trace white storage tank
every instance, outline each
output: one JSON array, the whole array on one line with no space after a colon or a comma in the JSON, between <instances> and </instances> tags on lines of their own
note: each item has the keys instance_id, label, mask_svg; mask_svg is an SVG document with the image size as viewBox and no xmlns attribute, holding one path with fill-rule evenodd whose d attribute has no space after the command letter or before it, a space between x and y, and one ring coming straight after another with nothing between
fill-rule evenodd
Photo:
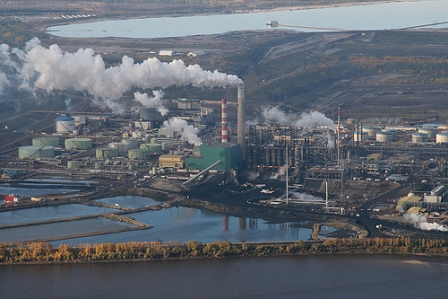
<instances>
[{"instance_id":1,"label":"white storage tank","mask_svg":"<svg viewBox=\"0 0 448 299\"><path fill-rule=\"evenodd\" d=\"M75 120L73 117L67 116L62 116L58 118L56 122L56 132L59 133L68 134L72 133L75 129Z\"/></svg>"},{"instance_id":2,"label":"white storage tank","mask_svg":"<svg viewBox=\"0 0 448 299\"><path fill-rule=\"evenodd\" d=\"M420 128L419 131L419 133L427 134L427 137L430 138L435 138L438 132L438 129L430 128Z\"/></svg>"},{"instance_id":3,"label":"white storage tank","mask_svg":"<svg viewBox=\"0 0 448 299\"><path fill-rule=\"evenodd\" d=\"M381 129L378 127L363 127L362 131L367 133L368 134L368 138L371 139L375 139L376 135L376 133Z\"/></svg>"},{"instance_id":4,"label":"white storage tank","mask_svg":"<svg viewBox=\"0 0 448 299\"><path fill-rule=\"evenodd\" d=\"M392 134L388 132L377 132L376 135L376 141L379 142L384 143L388 143L392 142Z\"/></svg>"},{"instance_id":5,"label":"white storage tank","mask_svg":"<svg viewBox=\"0 0 448 299\"><path fill-rule=\"evenodd\" d=\"M55 153L54 148L53 146L24 146L19 148L19 157L20 159L31 158L42 157L49 158L53 158Z\"/></svg>"},{"instance_id":6,"label":"white storage tank","mask_svg":"<svg viewBox=\"0 0 448 299\"><path fill-rule=\"evenodd\" d=\"M423 133L417 132L412 134L412 143L424 143L428 141L428 135Z\"/></svg>"},{"instance_id":7,"label":"white storage tank","mask_svg":"<svg viewBox=\"0 0 448 299\"><path fill-rule=\"evenodd\" d=\"M92 147L92 140L89 138L69 138L65 140L65 148L68 149L84 150L91 149Z\"/></svg>"},{"instance_id":8,"label":"white storage tank","mask_svg":"<svg viewBox=\"0 0 448 299\"><path fill-rule=\"evenodd\" d=\"M398 130L396 129L384 129L383 132L386 132L391 134L392 141L395 141L397 138Z\"/></svg>"},{"instance_id":9,"label":"white storage tank","mask_svg":"<svg viewBox=\"0 0 448 299\"><path fill-rule=\"evenodd\" d=\"M436 143L440 144L443 143L447 143L448 145L448 131L443 131L437 134L436 135Z\"/></svg>"},{"instance_id":10,"label":"white storage tank","mask_svg":"<svg viewBox=\"0 0 448 299\"><path fill-rule=\"evenodd\" d=\"M361 142L367 141L368 139L368 134L367 132L355 131L354 134L354 141L356 142L360 141Z\"/></svg>"}]
</instances>

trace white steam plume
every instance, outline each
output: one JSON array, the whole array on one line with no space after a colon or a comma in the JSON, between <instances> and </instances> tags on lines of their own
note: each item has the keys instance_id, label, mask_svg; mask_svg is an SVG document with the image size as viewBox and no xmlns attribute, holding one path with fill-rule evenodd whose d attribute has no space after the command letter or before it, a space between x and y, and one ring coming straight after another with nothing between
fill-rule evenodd
<instances>
[{"instance_id":1,"label":"white steam plume","mask_svg":"<svg viewBox=\"0 0 448 299\"><path fill-rule=\"evenodd\" d=\"M163 91L159 90L153 90L153 93L154 97L149 97L148 94L144 93L136 92L134 94L135 100L139 102L144 106L148 108L154 108L163 116L164 116L169 112L167 108L163 106L162 101L162 99L164 95Z\"/></svg>"},{"instance_id":2,"label":"white steam plume","mask_svg":"<svg viewBox=\"0 0 448 299\"><path fill-rule=\"evenodd\" d=\"M3 92L6 86L10 85L10 83L6 75L7 74L1 73L0 74L0 95Z\"/></svg>"},{"instance_id":3,"label":"white steam plume","mask_svg":"<svg viewBox=\"0 0 448 299\"><path fill-rule=\"evenodd\" d=\"M198 132L197 129L189 125L188 125L187 121L177 117L175 117L163 122L163 128L170 128L181 135L181 139L186 141L193 145L198 146L202 144L201 140L200 139L197 135Z\"/></svg>"},{"instance_id":4,"label":"white steam plume","mask_svg":"<svg viewBox=\"0 0 448 299\"><path fill-rule=\"evenodd\" d=\"M444 231L448 231L448 226L443 225L433 222L432 223L428 222L426 217L424 215L420 214L411 213L408 213L404 214L405 219L414 224L414 226L422 230L431 230Z\"/></svg>"},{"instance_id":5,"label":"white steam plume","mask_svg":"<svg viewBox=\"0 0 448 299\"><path fill-rule=\"evenodd\" d=\"M327 140L327 147L329 148L333 148L335 147L335 143L332 136L330 134L326 134L325 137Z\"/></svg>"},{"instance_id":6,"label":"white steam plume","mask_svg":"<svg viewBox=\"0 0 448 299\"><path fill-rule=\"evenodd\" d=\"M291 195L291 199L298 200L296 201L311 202L324 202L324 199L305 193L293 192Z\"/></svg>"},{"instance_id":7,"label":"white steam plume","mask_svg":"<svg viewBox=\"0 0 448 299\"><path fill-rule=\"evenodd\" d=\"M313 128L317 126L326 126L335 132L337 127L332 120L328 118L323 114L319 112L315 111L308 113L302 113L301 115L291 114L287 114L280 110L278 106L270 108L265 108L262 113L266 123L267 122L274 122L280 125L285 125L297 127L304 127L309 129Z\"/></svg>"},{"instance_id":8,"label":"white steam plume","mask_svg":"<svg viewBox=\"0 0 448 299\"><path fill-rule=\"evenodd\" d=\"M236 86L242 82L237 76L224 74L217 71L212 72L204 70L198 65L192 65L186 66L182 60L174 60L168 63L162 62L156 58L149 58L141 63L135 63L131 57L123 56L121 64L106 68L105 63L100 55L95 53L93 49L80 49L73 53L63 52L58 45L53 45L48 48L41 46L39 39L35 38L28 42L25 50L14 49L10 51L7 45L0 47L0 55L9 57L5 61L12 66L9 56L14 52L22 63L18 71L23 83L22 88L28 88L32 90L39 88L47 91L73 89L79 91L86 91L94 97L101 98L103 102L112 106L117 105L116 100L133 87L145 89L150 88L163 88L175 85L181 86L190 85L197 87L219 87Z\"/></svg>"}]
</instances>

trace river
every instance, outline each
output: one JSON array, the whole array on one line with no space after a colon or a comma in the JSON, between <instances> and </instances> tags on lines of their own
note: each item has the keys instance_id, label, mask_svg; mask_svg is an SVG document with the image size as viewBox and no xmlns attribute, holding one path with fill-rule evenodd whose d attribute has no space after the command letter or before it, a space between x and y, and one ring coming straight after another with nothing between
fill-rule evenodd
<instances>
[{"instance_id":1,"label":"river","mask_svg":"<svg viewBox=\"0 0 448 299\"><path fill-rule=\"evenodd\" d=\"M21 298L40 299L113 298L223 298L255 298L259 299L268 298L345 298L446 298L448 278L448 258L395 255L352 255L295 256L213 259L105 263L83 264L25 265L8 265L0 266L1 278L0 283L1 297L10 299Z\"/></svg>"},{"instance_id":2,"label":"river","mask_svg":"<svg viewBox=\"0 0 448 299\"><path fill-rule=\"evenodd\" d=\"M448 28L448 0L434 0L432 1L392 2L312 9L275 11L201 16L148 18L121 20L112 20L74 24L49 27L46 32L59 37L84 38L121 37L126 38L162 38L225 33L236 31L255 30L267 30L266 21L275 20L281 24L293 26L281 26L270 30L283 29L288 29L308 32L313 31L329 31L333 29L344 30L385 30L398 29L431 24L422 28ZM322 29L306 28L308 27L320 27Z\"/></svg>"}]
</instances>

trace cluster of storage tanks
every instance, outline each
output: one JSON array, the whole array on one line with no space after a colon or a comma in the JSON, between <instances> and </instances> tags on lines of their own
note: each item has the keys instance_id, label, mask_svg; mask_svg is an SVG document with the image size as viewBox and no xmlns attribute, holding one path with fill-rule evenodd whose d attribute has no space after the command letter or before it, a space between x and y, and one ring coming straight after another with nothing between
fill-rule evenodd
<instances>
[{"instance_id":1,"label":"cluster of storage tanks","mask_svg":"<svg viewBox=\"0 0 448 299\"><path fill-rule=\"evenodd\" d=\"M429 140L435 140L437 144L441 144L448 143L448 128L446 125L430 124L425 124L415 132L411 134L411 143L425 143ZM397 140L398 129L383 129L379 127L365 127L360 131L355 131L353 137L355 142L363 142L369 140L375 139L379 143L385 143L385 144L393 142ZM403 128L406 130L416 130L412 128Z\"/></svg>"}]
</instances>

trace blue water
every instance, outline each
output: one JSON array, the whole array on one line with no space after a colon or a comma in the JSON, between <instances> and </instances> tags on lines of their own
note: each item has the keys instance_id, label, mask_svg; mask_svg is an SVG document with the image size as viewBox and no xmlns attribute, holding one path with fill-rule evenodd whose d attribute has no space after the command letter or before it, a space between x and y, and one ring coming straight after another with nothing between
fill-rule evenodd
<instances>
[{"instance_id":1,"label":"blue water","mask_svg":"<svg viewBox=\"0 0 448 299\"><path fill-rule=\"evenodd\" d=\"M67 37L93 37L97 38L106 37L141 38L162 38L224 33L236 31L253 30L267 30L266 22L271 19L283 24L298 26L311 26L323 28L336 28L342 30L388 30L441 22L448 22L448 0L435 0L433 1L403 2L397 2L314 9L275 11L219 15L179 17L171 17L105 21L49 27L46 31L56 36ZM330 31L326 29L320 29L285 27L278 27L278 29L288 29L308 32L313 31ZM439 25L433 25L425 28L448 28L448 23Z\"/></svg>"}]
</instances>

